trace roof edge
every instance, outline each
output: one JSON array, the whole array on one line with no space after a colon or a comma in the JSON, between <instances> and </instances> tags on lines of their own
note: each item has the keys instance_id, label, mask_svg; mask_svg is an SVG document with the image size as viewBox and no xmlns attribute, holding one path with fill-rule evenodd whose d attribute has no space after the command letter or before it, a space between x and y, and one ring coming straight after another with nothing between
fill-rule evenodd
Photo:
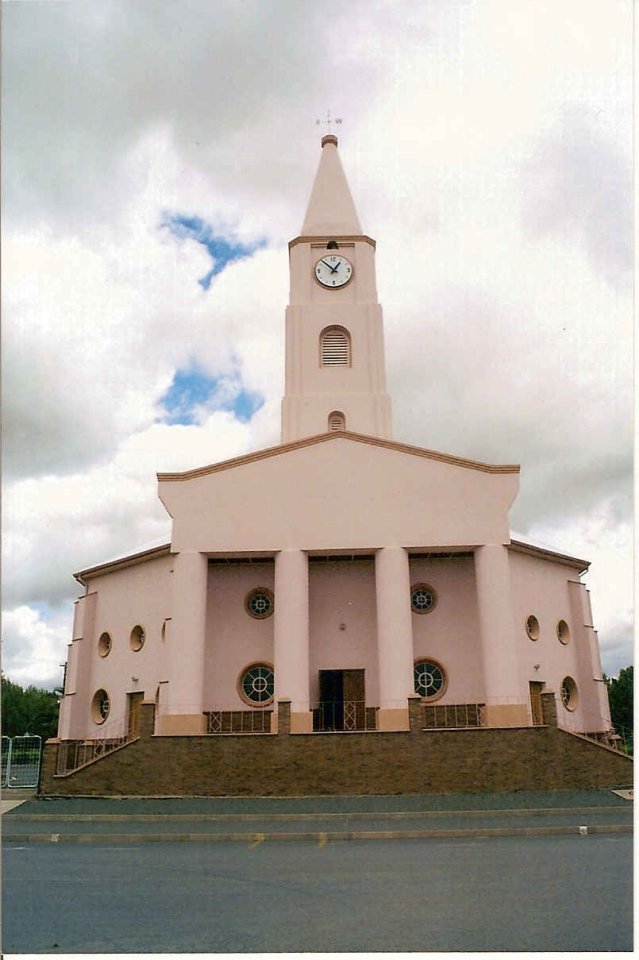
<instances>
[{"instance_id":1,"label":"roof edge","mask_svg":"<svg viewBox=\"0 0 639 960\"><path fill-rule=\"evenodd\" d=\"M367 243L376 249L376 241L367 235L359 234L345 235L341 234L303 235L298 236L290 241L288 245L289 250L301 243L326 244L332 240L345 243L359 241Z\"/></svg>"},{"instance_id":2,"label":"roof edge","mask_svg":"<svg viewBox=\"0 0 639 960\"><path fill-rule=\"evenodd\" d=\"M516 552L537 556L541 556L547 559L567 564L579 569L580 573L586 572L590 566L590 562L554 551L547 548L539 547L516 540L511 540L508 547Z\"/></svg>"},{"instance_id":3,"label":"roof edge","mask_svg":"<svg viewBox=\"0 0 639 960\"><path fill-rule=\"evenodd\" d=\"M73 574L74 578L83 584L85 580L97 576L104 572L131 566L151 560L164 555L168 555L171 551L171 544L169 543L135 553L90 567Z\"/></svg>"},{"instance_id":4,"label":"roof edge","mask_svg":"<svg viewBox=\"0 0 639 960\"><path fill-rule=\"evenodd\" d=\"M298 449L341 438L376 446L490 474L519 474L521 467L517 464L509 464L491 465L450 455L403 443L348 431L333 431L297 440L267 448L227 460L182 472L157 473L158 482L173 481L185 481L271 457Z\"/></svg>"}]
</instances>

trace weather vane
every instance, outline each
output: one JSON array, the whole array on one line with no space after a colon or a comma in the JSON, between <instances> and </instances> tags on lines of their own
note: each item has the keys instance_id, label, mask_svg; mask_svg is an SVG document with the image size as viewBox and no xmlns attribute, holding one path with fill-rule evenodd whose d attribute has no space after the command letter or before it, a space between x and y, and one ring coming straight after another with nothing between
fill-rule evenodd
<instances>
[{"instance_id":1,"label":"weather vane","mask_svg":"<svg viewBox=\"0 0 639 960\"><path fill-rule=\"evenodd\" d=\"M327 128L327 133L330 134L331 130L331 122L339 126L342 122L342 117L338 118L332 119L330 115L330 110L328 110L325 120L319 119L315 120L316 125L326 124Z\"/></svg>"}]
</instances>

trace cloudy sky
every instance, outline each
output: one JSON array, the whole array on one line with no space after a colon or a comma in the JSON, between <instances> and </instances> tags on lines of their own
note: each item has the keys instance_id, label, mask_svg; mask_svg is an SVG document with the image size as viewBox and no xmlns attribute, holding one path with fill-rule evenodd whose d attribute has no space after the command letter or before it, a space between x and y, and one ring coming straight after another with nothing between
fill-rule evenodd
<instances>
[{"instance_id":1,"label":"cloudy sky","mask_svg":"<svg viewBox=\"0 0 639 960\"><path fill-rule=\"evenodd\" d=\"M588 581L606 670L611 675L631 661L631 375L631 0L351 0L345 4L290 0L9 0L3 4L4 572L3 672L15 681L51 687L61 682L78 570L170 535L169 520L156 496L155 473L207 464L278 442L283 372L283 318L288 292L287 242L299 233L320 151L318 117L339 117L340 151L364 231L377 239L378 288L385 316L389 389L393 400L395 438L464 457L522 464L521 493L510 517L514 531L593 563Z\"/></svg>"}]
</instances>

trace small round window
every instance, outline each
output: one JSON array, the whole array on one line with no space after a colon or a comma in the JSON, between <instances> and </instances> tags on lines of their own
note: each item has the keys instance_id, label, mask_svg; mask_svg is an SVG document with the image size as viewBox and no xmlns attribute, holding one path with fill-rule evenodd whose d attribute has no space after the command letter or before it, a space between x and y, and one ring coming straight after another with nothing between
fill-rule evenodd
<instances>
[{"instance_id":1,"label":"small round window","mask_svg":"<svg viewBox=\"0 0 639 960\"><path fill-rule=\"evenodd\" d=\"M414 684L415 692L424 699L434 699L442 696L445 691L447 683L446 675L442 666L434 660L426 659L416 661L414 668Z\"/></svg>"},{"instance_id":2,"label":"small round window","mask_svg":"<svg viewBox=\"0 0 639 960\"><path fill-rule=\"evenodd\" d=\"M138 624L132 630L130 636L130 645L132 650L137 651L141 650L145 641L145 628Z\"/></svg>"},{"instance_id":3,"label":"small round window","mask_svg":"<svg viewBox=\"0 0 639 960\"><path fill-rule=\"evenodd\" d=\"M437 600L436 592L432 587L426 584L417 584L412 587L411 592L411 607L413 612L420 614L424 614L429 612L435 607Z\"/></svg>"},{"instance_id":4,"label":"small round window","mask_svg":"<svg viewBox=\"0 0 639 960\"><path fill-rule=\"evenodd\" d=\"M94 695L91 706L91 713L93 721L98 724L104 723L108 716L110 711L110 700L107 692L103 689L99 689Z\"/></svg>"},{"instance_id":5,"label":"small round window","mask_svg":"<svg viewBox=\"0 0 639 960\"><path fill-rule=\"evenodd\" d=\"M562 682L561 687L561 700L564 707L570 711L574 711L577 704L578 694L576 682L571 677L567 676Z\"/></svg>"},{"instance_id":6,"label":"small round window","mask_svg":"<svg viewBox=\"0 0 639 960\"><path fill-rule=\"evenodd\" d=\"M247 596L245 600L245 607L248 613L253 617L259 619L265 619L272 615L274 608L274 600L273 593L266 588L260 587L251 591Z\"/></svg>"},{"instance_id":7,"label":"small round window","mask_svg":"<svg viewBox=\"0 0 639 960\"><path fill-rule=\"evenodd\" d=\"M560 642L565 645L569 642L570 638L570 632L568 624L565 620L560 620L557 625L557 636Z\"/></svg>"},{"instance_id":8,"label":"small round window","mask_svg":"<svg viewBox=\"0 0 639 960\"><path fill-rule=\"evenodd\" d=\"M100 636L98 642L98 652L101 657L106 657L110 652L112 648L112 638L108 632L103 632Z\"/></svg>"},{"instance_id":9,"label":"small round window","mask_svg":"<svg viewBox=\"0 0 639 960\"><path fill-rule=\"evenodd\" d=\"M536 616L530 614L526 621L526 632L529 638L534 641L538 640L540 635L540 627L539 622Z\"/></svg>"},{"instance_id":10,"label":"small round window","mask_svg":"<svg viewBox=\"0 0 639 960\"><path fill-rule=\"evenodd\" d=\"M272 702L274 694L274 675L272 666L264 663L256 663L247 668L241 675L239 682L239 693L243 700L253 706L264 706Z\"/></svg>"}]
</instances>

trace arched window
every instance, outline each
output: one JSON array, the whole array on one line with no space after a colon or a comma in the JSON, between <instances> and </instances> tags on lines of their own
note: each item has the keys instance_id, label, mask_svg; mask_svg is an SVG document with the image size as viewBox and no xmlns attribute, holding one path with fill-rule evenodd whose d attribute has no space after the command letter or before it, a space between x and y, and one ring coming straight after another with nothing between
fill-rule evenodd
<instances>
[{"instance_id":1,"label":"arched window","mask_svg":"<svg viewBox=\"0 0 639 960\"><path fill-rule=\"evenodd\" d=\"M328 431L333 432L342 431L346 429L345 415L339 411L334 411L328 415Z\"/></svg>"},{"instance_id":2,"label":"arched window","mask_svg":"<svg viewBox=\"0 0 639 960\"><path fill-rule=\"evenodd\" d=\"M351 340L349 332L344 327L332 326L324 329L320 335L320 365L324 367L327 366L351 366Z\"/></svg>"}]
</instances>

